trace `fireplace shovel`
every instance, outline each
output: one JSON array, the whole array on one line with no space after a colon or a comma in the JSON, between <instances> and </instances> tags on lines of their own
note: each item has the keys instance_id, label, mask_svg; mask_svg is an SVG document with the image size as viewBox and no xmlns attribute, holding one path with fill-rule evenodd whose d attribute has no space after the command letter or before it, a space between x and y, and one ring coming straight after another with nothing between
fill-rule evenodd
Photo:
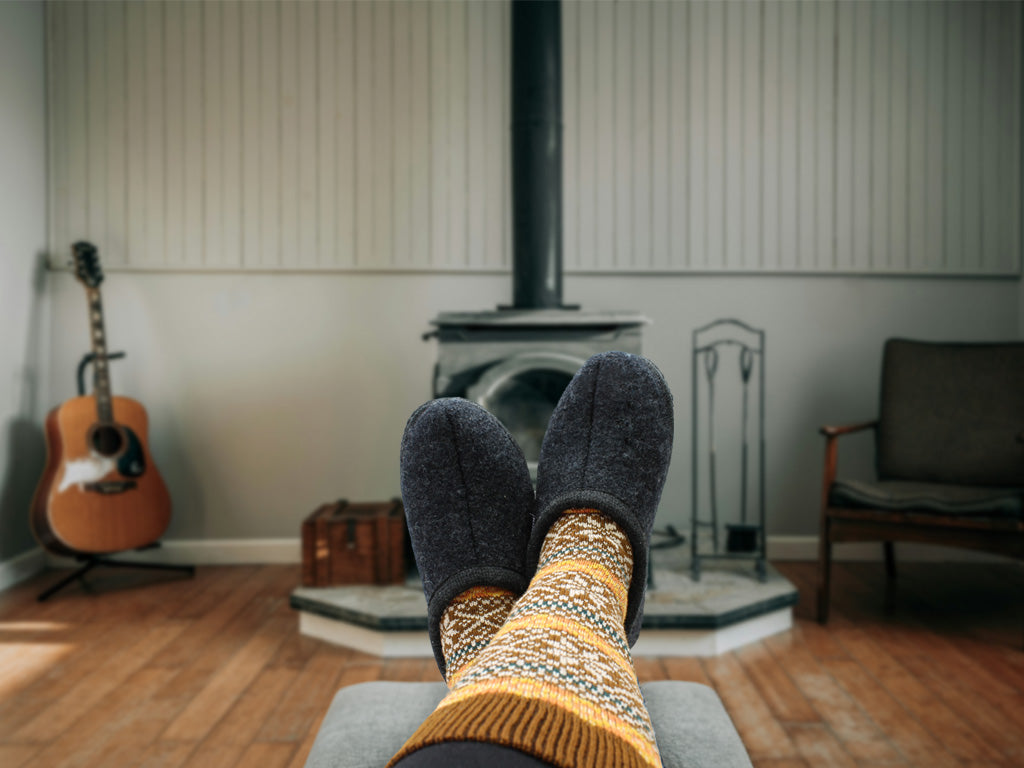
<instances>
[{"instance_id":1,"label":"fireplace shovel","mask_svg":"<svg viewBox=\"0 0 1024 768\"><path fill-rule=\"evenodd\" d=\"M741 473L741 524L727 524L727 551L731 553L749 553L757 550L759 526L747 523L747 485L748 463L748 438L747 440L749 383L754 361L754 353L750 348L743 346L740 355L740 369L743 385L742 436Z\"/></svg>"}]
</instances>

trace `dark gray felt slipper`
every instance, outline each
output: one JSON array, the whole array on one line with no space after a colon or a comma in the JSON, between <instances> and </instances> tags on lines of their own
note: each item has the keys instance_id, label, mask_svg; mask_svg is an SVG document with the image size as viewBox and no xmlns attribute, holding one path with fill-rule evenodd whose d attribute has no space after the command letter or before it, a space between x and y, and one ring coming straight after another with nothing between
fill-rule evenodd
<instances>
[{"instance_id":1,"label":"dark gray felt slipper","mask_svg":"<svg viewBox=\"0 0 1024 768\"><path fill-rule=\"evenodd\" d=\"M619 352L596 354L580 369L565 390L551 418L542 445L538 469L536 518L527 554L531 574L536 568L545 534L564 510L578 508L597 509L615 521L627 534L633 551L633 574L629 590L625 626L630 646L637 640L642 619L650 537L671 457L674 427L672 395L659 368L643 357Z\"/></svg>"},{"instance_id":2,"label":"dark gray felt slipper","mask_svg":"<svg viewBox=\"0 0 1024 768\"><path fill-rule=\"evenodd\" d=\"M405 428L401 448L401 488L412 545L427 601L429 636L440 671L444 676L445 664L440 642L439 625L443 612L452 599L472 586L496 586L522 595L529 583L525 562L534 506L534 494L527 466L521 450L498 419L478 405L459 398L445 398L427 402L413 413Z\"/></svg>"}]
</instances>

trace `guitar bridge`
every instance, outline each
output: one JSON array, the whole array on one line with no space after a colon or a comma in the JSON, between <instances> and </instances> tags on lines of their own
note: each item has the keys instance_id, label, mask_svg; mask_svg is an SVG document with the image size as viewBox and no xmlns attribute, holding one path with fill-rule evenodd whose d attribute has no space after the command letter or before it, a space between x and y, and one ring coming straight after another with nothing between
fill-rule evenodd
<instances>
[{"instance_id":1,"label":"guitar bridge","mask_svg":"<svg viewBox=\"0 0 1024 768\"><path fill-rule=\"evenodd\" d=\"M117 481L107 481L84 483L84 489L88 492L94 492L102 494L114 494L121 493L136 488L138 484L133 480L121 480Z\"/></svg>"}]
</instances>

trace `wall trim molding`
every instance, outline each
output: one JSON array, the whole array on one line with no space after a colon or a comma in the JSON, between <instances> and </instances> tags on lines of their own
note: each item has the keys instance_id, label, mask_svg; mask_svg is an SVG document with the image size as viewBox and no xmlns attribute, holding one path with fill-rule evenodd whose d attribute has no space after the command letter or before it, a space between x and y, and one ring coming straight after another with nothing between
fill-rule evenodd
<instances>
[{"instance_id":1,"label":"wall trim molding","mask_svg":"<svg viewBox=\"0 0 1024 768\"><path fill-rule=\"evenodd\" d=\"M280 564L297 564L301 562L301 538L227 539L173 539L164 541L159 549L118 554L115 558L148 562L205 565ZM897 543L897 560L909 562L1004 562L1005 558L980 552L945 547ZM770 560L789 561L815 561L817 557L818 536L798 536L776 535L768 537L768 555ZM878 543L837 544L834 549L834 561L882 561L882 546ZM76 561L46 553L45 564L57 568L73 567ZM3 564L0 564L0 589L3 584ZM38 550L32 555L40 560L45 556ZM42 569L41 565L27 574L32 575ZM19 557L29 560L28 555Z\"/></svg>"},{"instance_id":2,"label":"wall trim molding","mask_svg":"<svg viewBox=\"0 0 1024 768\"><path fill-rule=\"evenodd\" d=\"M47 567L46 558L42 547L37 547L4 561L0 561L0 591L5 590L43 571Z\"/></svg>"}]
</instances>

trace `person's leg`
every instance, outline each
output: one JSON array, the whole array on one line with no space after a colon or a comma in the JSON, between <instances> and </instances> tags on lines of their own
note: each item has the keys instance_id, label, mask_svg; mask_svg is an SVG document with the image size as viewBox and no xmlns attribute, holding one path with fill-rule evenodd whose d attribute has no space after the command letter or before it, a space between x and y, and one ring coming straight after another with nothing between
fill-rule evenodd
<instances>
[{"instance_id":1,"label":"person's leg","mask_svg":"<svg viewBox=\"0 0 1024 768\"><path fill-rule=\"evenodd\" d=\"M671 396L657 368L641 358L616 353L594 357L573 380L552 417L542 452L538 490L539 512L530 543L539 565L535 577L505 624L476 658L449 677L450 693L389 764L409 768L415 752L446 743L483 742L517 749L556 766L658 766L660 762L652 729L632 666L628 647L639 627L650 532L670 458L672 425Z\"/></svg>"},{"instance_id":2,"label":"person's leg","mask_svg":"<svg viewBox=\"0 0 1024 768\"><path fill-rule=\"evenodd\" d=\"M459 398L432 400L416 410L407 423L401 446L401 484L411 541L428 605L428 631L439 670L447 679L475 657L506 620L514 601L527 587L526 552L534 504L533 489L523 454L499 420L479 406Z\"/></svg>"},{"instance_id":3,"label":"person's leg","mask_svg":"<svg viewBox=\"0 0 1024 768\"><path fill-rule=\"evenodd\" d=\"M442 742L424 748L411 753L401 760L401 768L446 768L476 766L485 766L489 768L553 768L550 764L518 750L486 742Z\"/></svg>"}]
</instances>

